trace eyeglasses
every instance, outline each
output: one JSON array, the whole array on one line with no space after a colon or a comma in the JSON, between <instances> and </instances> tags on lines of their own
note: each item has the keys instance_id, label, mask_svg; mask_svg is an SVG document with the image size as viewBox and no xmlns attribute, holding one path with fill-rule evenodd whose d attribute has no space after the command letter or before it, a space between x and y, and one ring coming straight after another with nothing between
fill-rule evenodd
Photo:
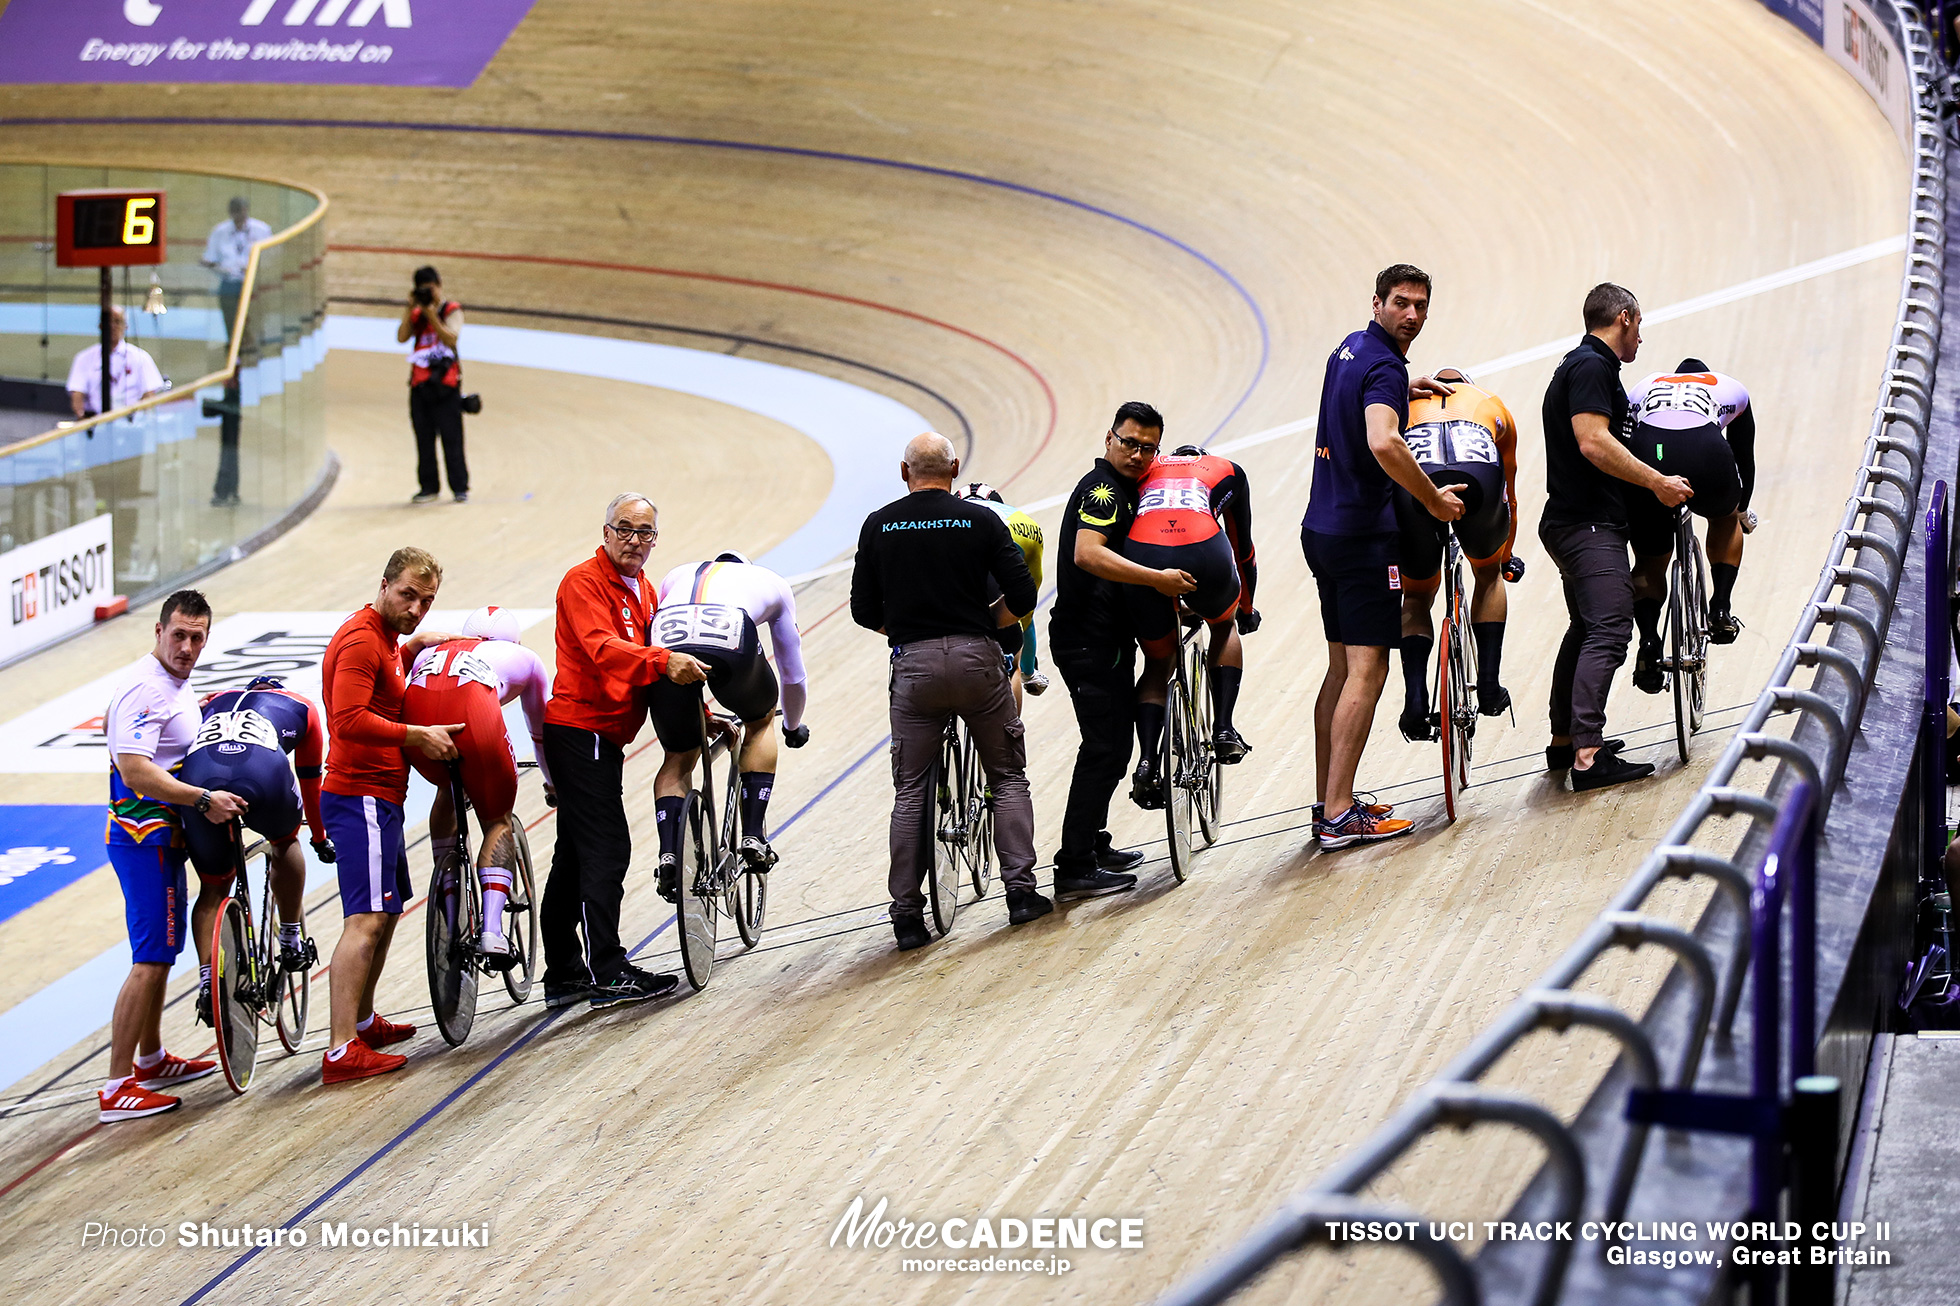
<instances>
[{"instance_id":1,"label":"eyeglasses","mask_svg":"<svg viewBox=\"0 0 1960 1306\"><path fill-rule=\"evenodd\" d=\"M1138 454L1155 455L1160 451L1160 443L1153 443L1143 442L1119 435L1112 431L1109 435L1117 444L1126 449Z\"/></svg>"},{"instance_id":2,"label":"eyeglasses","mask_svg":"<svg viewBox=\"0 0 1960 1306\"><path fill-rule=\"evenodd\" d=\"M623 540L632 540L644 543L650 543L657 539L658 532L656 527L635 527L623 524L612 524L607 527Z\"/></svg>"}]
</instances>

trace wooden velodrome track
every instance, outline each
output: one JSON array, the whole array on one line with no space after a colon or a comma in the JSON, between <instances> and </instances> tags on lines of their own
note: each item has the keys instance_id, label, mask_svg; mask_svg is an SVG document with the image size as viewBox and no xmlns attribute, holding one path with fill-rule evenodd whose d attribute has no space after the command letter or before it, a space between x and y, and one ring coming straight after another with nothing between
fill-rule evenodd
<instances>
[{"instance_id":1,"label":"wooden velodrome track","mask_svg":"<svg viewBox=\"0 0 1960 1306\"><path fill-rule=\"evenodd\" d=\"M1009 932L998 897L969 910L951 940L900 958L883 919L883 648L839 613L843 576L800 595L813 677L810 748L783 756L769 934L697 998L552 1020L490 1000L464 1049L418 1034L405 1074L326 1093L313 1055L270 1063L246 1100L206 1081L173 1117L94 1129L97 1030L8 1097L81 1060L66 1079L0 1118L0 1275L24 1301L378 1302L437 1297L476 1301L1140 1300L1198 1264L1371 1129L1541 969L1595 911L1691 793L1698 770L1673 765L1662 702L1619 687L1613 718L1662 769L1653 783L1579 800L1535 765L1561 605L1536 536L1543 360L1483 377L1521 417L1527 578L1513 590L1507 673L1519 720L1484 724L1466 817L1443 825L1432 748L1403 744L1384 710L1362 776L1421 824L1401 845L1322 857L1309 846L1310 706L1325 656L1295 533L1308 488L1303 437L1250 448L1266 628L1251 641L1242 721L1257 750L1228 779L1229 834L1189 884L1173 887L1155 820L1119 801L1117 835L1153 852L1140 889ZM116 163L141 158L291 177L330 192L335 295L395 299L426 250L478 321L554 326L483 305L613 319L563 328L731 349L846 377L974 434L971 469L1026 502L1064 492L1086 464L1117 401L1148 396L1171 416L1171 440L1239 437L1312 415L1327 350L1364 320L1373 271L1406 258L1437 275L1435 309L1414 361L1468 365L1565 336L1594 281L1621 279L1654 309L1897 234L1905 179L1895 138L1861 91L1796 33L1747 0L1580 6L1496 0L905 7L543 1L470 91L8 88L0 116L362 120L360 126L216 123L7 126L10 157ZM788 534L823 497L825 459L788 429L701 400L516 369L478 369L490 406L472 427L475 503L414 511L397 360L338 354L329 362L332 441L348 471L313 521L205 586L219 610L357 607L394 544L425 543L449 566L442 605L545 606L615 490L644 487L663 502L662 567L722 546L759 551ZM1899 276L1891 255L1649 328L1642 369L1695 353L1745 379L1761 406L1761 513L1737 600L1749 629L1715 659L1713 705L1753 697L1815 576L1865 424ZM1141 1215L1143 1250L1074 1252L1067 1276L901 1273L900 1253L825 1246L858 1193L909 1216ZM369 1251L77 1250L83 1224L275 1223L490 1222L489 1252ZM1379 1190L1437 1217L1497 1219L1539 1160L1530 1143L1486 1133L1427 1142ZM0 926L0 1008L115 942L121 899L104 870ZM1314 1255L1248 1299L1388 1303L1421 1289L1421 1275L1389 1255ZM150 624L133 618L0 674L0 698L18 711L141 655ZM1603 1040L1539 1036L1496 1073L1574 1108L1610 1053ZM1027 709L1042 852L1052 852L1075 732L1061 687ZM624 932L672 967L671 918L636 871ZM427 1007L414 918L383 987L384 1011ZM98 780L10 777L13 801L95 801ZM1602 972L1601 991L1637 998L1660 971L1645 955ZM649 755L627 769L642 850L652 848ZM554 820L528 783L519 805L542 857ZM179 1001L165 1031L180 1052L206 1045ZM339 924L327 898L311 920L327 955ZM1731 713L1715 715L1696 762L1712 759ZM832 353L904 379L769 348Z\"/></svg>"}]
</instances>

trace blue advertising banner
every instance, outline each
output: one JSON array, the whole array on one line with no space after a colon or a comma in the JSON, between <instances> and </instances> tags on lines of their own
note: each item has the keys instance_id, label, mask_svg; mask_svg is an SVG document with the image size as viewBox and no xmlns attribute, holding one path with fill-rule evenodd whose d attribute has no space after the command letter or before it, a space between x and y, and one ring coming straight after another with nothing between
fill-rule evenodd
<instances>
[{"instance_id":1,"label":"blue advertising banner","mask_svg":"<svg viewBox=\"0 0 1960 1306\"><path fill-rule=\"evenodd\" d=\"M1765 7L1787 20L1821 44L1824 40L1824 25L1823 0L1761 0Z\"/></svg>"},{"instance_id":2,"label":"blue advertising banner","mask_svg":"<svg viewBox=\"0 0 1960 1306\"><path fill-rule=\"evenodd\" d=\"M271 83L469 86L532 7L534 0L12 0L0 14L0 83Z\"/></svg>"},{"instance_id":3,"label":"blue advertising banner","mask_svg":"<svg viewBox=\"0 0 1960 1306\"><path fill-rule=\"evenodd\" d=\"M104 840L105 804L0 806L0 920L4 920L46 898L71 883L107 864Z\"/></svg>"}]
</instances>

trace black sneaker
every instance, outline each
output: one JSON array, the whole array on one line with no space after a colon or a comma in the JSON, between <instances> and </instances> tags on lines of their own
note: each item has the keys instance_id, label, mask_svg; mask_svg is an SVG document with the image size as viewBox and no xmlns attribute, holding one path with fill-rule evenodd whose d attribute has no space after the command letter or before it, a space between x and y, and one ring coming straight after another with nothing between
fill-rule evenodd
<instances>
[{"instance_id":1,"label":"black sneaker","mask_svg":"<svg viewBox=\"0 0 1960 1306\"><path fill-rule=\"evenodd\" d=\"M1135 887L1138 878L1133 874L1097 868L1087 872L1069 872L1057 867L1054 885L1056 900L1061 901L1095 897L1126 891Z\"/></svg>"},{"instance_id":2,"label":"black sneaker","mask_svg":"<svg viewBox=\"0 0 1960 1306\"><path fill-rule=\"evenodd\" d=\"M1132 777L1131 799L1138 806L1146 810L1161 810L1165 804L1163 786L1158 776L1155 760L1146 758L1138 763Z\"/></svg>"},{"instance_id":3,"label":"black sneaker","mask_svg":"<svg viewBox=\"0 0 1960 1306\"><path fill-rule=\"evenodd\" d=\"M1709 615L1709 636L1712 643L1720 645L1734 644L1742 628L1742 623L1727 609L1711 608Z\"/></svg>"},{"instance_id":4,"label":"black sneaker","mask_svg":"<svg viewBox=\"0 0 1960 1306\"><path fill-rule=\"evenodd\" d=\"M1648 694L1659 694L1666 688L1665 675L1660 665L1663 655L1661 642L1642 639L1639 644L1632 680L1635 687Z\"/></svg>"},{"instance_id":5,"label":"black sneaker","mask_svg":"<svg viewBox=\"0 0 1960 1306\"><path fill-rule=\"evenodd\" d=\"M660 897L670 903L678 903L679 864L677 855L670 853L660 853L657 872L657 891Z\"/></svg>"},{"instance_id":6,"label":"black sneaker","mask_svg":"<svg viewBox=\"0 0 1960 1306\"><path fill-rule=\"evenodd\" d=\"M1398 726L1405 740L1412 742L1427 742L1436 740L1439 736L1431 730L1432 717L1425 707L1407 703L1398 719Z\"/></svg>"},{"instance_id":7,"label":"black sneaker","mask_svg":"<svg viewBox=\"0 0 1960 1306\"><path fill-rule=\"evenodd\" d=\"M898 950L903 951L916 950L929 944L932 939L921 917L892 917L891 921Z\"/></svg>"},{"instance_id":8,"label":"black sneaker","mask_svg":"<svg viewBox=\"0 0 1960 1306\"><path fill-rule=\"evenodd\" d=\"M597 986L582 980L565 983L547 981L544 986L544 1005L547 1010L556 1010L576 1005L589 1000L598 992Z\"/></svg>"},{"instance_id":9,"label":"black sneaker","mask_svg":"<svg viewBox=\"0 0 1960 1306\"><path fill-rule=\"evenodd\" d=\"M1603 751L1595 757L1593 767L1582 770L1575 768L1568 770L1568 781L1572 792L1585 792L1651 776L1655 770L1653 764L1645 762L1631 762L1624 759L1616 752L1609 754Z\"/></svg>"},{"instance_id":10,"label":"black sneaker","mask_svg":"<svg viewBox=\"0 0 1960 1306\"><path fill-rule=\"evenodd\" d=\"M1098 848L1095 859L1098 867L1103 870L1118 872L1128 872L1145 861L1145 855L1142 851L1127 849L1118 849L1106 844ZM1956 774L1960 774L1960 768L1956 768Z\"/></svg>"},{"instance_id":11,"label":"black sneaker","mask_svg":"<svg viewBox=\"0 0 1960 1306\"><path fill-rule=\"evenodd\" d=\"M1571 767L1575 759L1575 749L1573 744L1550 744L1545 750L1547 769L1553 771L1566 770ZM1625 740L1618 738L1609 738L1603 740L1600 746L1600 755L1616 754L1624 748Z\"/></svg>"},{"instance_id":12,"label":"black sneaker","mask_svg":"<svg viewBox=\"0 0 1960 1306\"><path fill-rule=\"evenodd\" d=\"M1213 741L1214 751L1222 764L1229 765L1239 763L1252 748L1233 727L1224 727L1216 730Z\"/></svg>"},{"instance_id":13,"label":"black sneaker","mask_svg":"<svg viewBox=\"0 0 1960 1306\"><path fill-rule=\"evenodd\" d=\"M1491 717L1501 716L1511 709L1512 699L1508 689L1500 685L1493 686L1488 689L1480 685L1476 687L1479 714Z\"/></svg>"},{"instance_id":14,"label":"black sneaker","mask_svg":"<svg viewBox=\"0 0 1960 1306\"><path fill-rule=\"evenodd\" d=\"M439 492L419 492L410 499L411 504L418 505L434 502L441 497Z\"/></svg>"},{"instance_id":15,"label":"black sneaker","mask_svg":"<svg viewBox=\"0 0 1960 1306\"><path fill-rule=\"evenodd\" d=\"M1006 896L1009 909L1010 925L1020 925L1050 914L1053 910L1053 901L1033 890L1009 890Z\"/></svg>"},{"instance_id":16,"label":"black sneaker","mask_svg":"<svg viewBox=\"0 0 1960 1306\"><path fill-rule=\"evenodd\" d=\"M672 974L653 974L628 965L621 975L598 985L590 998L590 1005L595 1008L632 1003L660 997L675 991L678 986L678 978Z\"/></svg>"}]
</instances>

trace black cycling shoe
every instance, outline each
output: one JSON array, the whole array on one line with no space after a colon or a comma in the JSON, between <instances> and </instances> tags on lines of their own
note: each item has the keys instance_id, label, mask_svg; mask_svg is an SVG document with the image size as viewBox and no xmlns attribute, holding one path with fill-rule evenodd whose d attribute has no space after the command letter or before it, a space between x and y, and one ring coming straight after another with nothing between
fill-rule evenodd
<instances>
[{"instance_id":1,"label":"black cycling shoe","mask_svg":"<svg viewBox=\"0 0 1960 1306\"><path fill-rule=\"evenodd\" d=\"M296 946L282 942L280 946L279 965L280 970L285 973L307 972L317 962L317 948L312 937L303 936L300 946Z\"/></svg>"},{"instance_id":2,"label":"black cycling shoe","mask_svg":"<svg viewBox=\"0 0 1960 1306\"><path fill-rule=\"evenodd\" d=\"M747 870L759 873L765 873L778 863L779 857L765 838L749 834L742 839L738 849Z\"/></svg>"},{"instance_id":3,"label":"black cycling shoe","mask_svg":"<svg viewBox=\"0 0 1960 1306\"><path fill-rule=\"evenodd\" d=\"M1049 914L1054 910L1052 900L1033 890L1009 890L1006 896L1009 909L1010 924L1017 925L1027 923Z\"/></svg>"},{"instance_id":4,"label":"black cycling shoe","mask_svg":"<svg viewBox=\"0 0 1960 1306\"><path fill-rule=\"evenodd\" d=\"M1648 694L1661 694L1666 687L1665 674L1659 665L1663 656L1663 648L1658 640L1650 642L1644 639L1639 644L1632 681L1636 688Z\"/></svg>"},{"instance_id":5,"label":"black cycling shoe","mask_svg":"<svg viewBox=\"0 0 1960 1306\"><path fill-rule=\"evenodd\" d=\"M1054 884L1055 896L1058 901L1080 899L1106 895L1134 889L1138 878L1132 873L1107 870L1099 867L1087 872L1072 872L1057 868Z\"/></svg>"},{"instance_id":6,"label":"black cycling shoe","mask_svg":"<svg viewBox=\"0 0 1960 1306\"><path fill-rule=\"evenodd\" d=\"M1398 725L1403 736L1408 742L1427 742L1435 740L1437 736L1431 729L1431 716L1425 707L1405 703L1404 708L1398 719Z\"/></svg>"},{"instance_id":7,"label":"black cycling shoe","mask_svg":"<svg viewBox=\"0 0 1960 1306\"><path fill-rule=\"evenodd\" d=\"M677 855L669 853L661 853L659 860L657 874L657 891L660 897L670 903L678 903L679 868Z\"/></svg>"},{"instance_id":8,"label":"black cycling shoe","mask_svg":"<svg viewBox=\"0 0 1960 1306\"><path fill-rule=\"evenodd\" d=\"M508 939L501 939L496 941L500 946L495 948L480 946L479 951L484 969L491 973L502 973L516 966L518 959ZM486 945L491 940L485 939L480 942Z\"/></svg>"},{"instance_id":9,"label":"black cycling shoe","mask_svg":"<svg viewBox=\"0 0 1960 1306\"><path fill-rule=\"evenodd\" d=\"M1226 727L1216 731L1213 742L1214 751L1220 763L1228 765L1239 763L1252 748L1234 728Z\"/></svg>"},{"instance_id":10,"label":"black cycling shoe","mask_svg":"<svg viewBox=\"0 0 1960 1306\"><path fill-rule=\"evenodd\" d=\"M215 1028L211 1008L211 990L208 984L202 984L198 989L195 1002L195 1015L198 1022L208 1027Z\"/></svg>"},{"instance_id":11,"label":"black cycling shoe","mask_svg":"<svg viewBox=\"0 0 1960 1306\"><path fill-rule=\"evenodd\" d=\"M663 996L676 990L679 982L677 976L670 974L653 974L630 965L615 979L598 985L590 998L590 1006L600 1008L642 1001Z\"/></svg>"},{"instance_id":12,"label":"black cycling shoe","mask_svg":"<svg viewBox=\"0 0 1960 1306\"><path fill-rule=\"evenodd\" d=\"M1737 638L1742 628L1742 623L1727 609L1711 608L1709 615L1709 636L1712 643L1722 645L1732 644Z\"/></svg>"},{"instance_id":13,"label":"black cycling shoe","mask_svg":"<svg viewBox=\"0 0 1960 1306\"><path fill-rule=\"evenodd\" d=\"M1547 746L1545 752L1548 770L1557 771L1569 769L1575 760L1575 746L1568 744L1555 744ZM1625 740L1618 738L1609 738L1603 740L1599 747L1601 755L1616 754L1625 747Z\"/></svg>"},{"instance_id":14,"label":"black cycling shoe","mask_svg":"<svg viewBox=\"0 0 1960 1306\"><path fill-rule=\"evenodd\" d=\"M1158 776L1154 760L1147 758L1139 762L1132 776L1131 800L1138 806L1146 810L1161 810L1165 804L1163 786Z\"/></svg>"},{"instance_id":15,"label":"black cycling shoe","mask_svg":"<svg viewBox=\"0 0 1960 1306\"><path fill-rule=\"evenodd\" d=\"M1495 717L1503 715L1512 707L1512 700L1508 689L1500 685L1489 688L1479 685L1476 689L1479 713L1484 716Z\"/></svg>"},{"instance_id":16,"label":"black cycling shoe","mask_svg":"<svg viewBox=\"0 0 1960 1306\"><path fill-rule=\"evenodd\" d=\"M1568 771L1568 782L1573 793L1584 792L1652 776L1656 770L1652 763L1626 761L1617 752L1609 754L1603 751L1595 757L1593 766L1583 770L1575 768Z\"/></svg>"},{"instance_id":17,"label":"black cycling shoe","mask_svg":"<svg viewBox=\"0 0 1960 1306\"><path fill-rule=\"evenodd\" d=\"M918 917L891 917L897 947L899 951L911 951L928 945L932 940L922 918Z\"/></svg>"},{"instance_id":18,"label":"black cycling shoe","mask_svg":"<svg viewBox=\"0 0 1960 1306\"><path fill-rule=\"evenodd\" d=\"M1110 846L1098 847L1096 855L1096 864L1099 869L1117 872L1129 872L1145 860L1145 854L1137 850L1124 849L1120 850ZM1955 768L1955 774L1960 776L1960 768Z\"/></svg>"}]
</instances>

